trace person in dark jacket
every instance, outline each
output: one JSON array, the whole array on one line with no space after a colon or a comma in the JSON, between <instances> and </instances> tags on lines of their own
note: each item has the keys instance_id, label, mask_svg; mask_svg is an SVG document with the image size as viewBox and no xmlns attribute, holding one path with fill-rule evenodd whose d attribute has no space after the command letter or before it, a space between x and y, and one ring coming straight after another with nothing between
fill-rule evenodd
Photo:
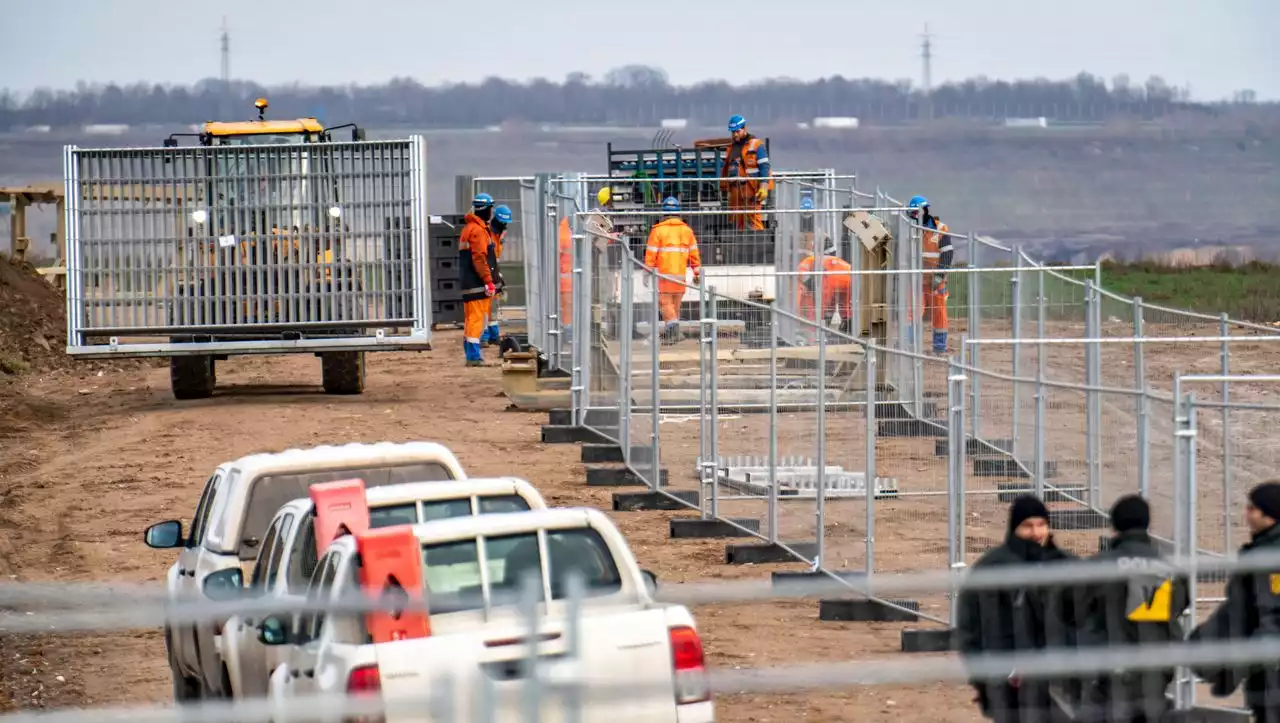
<instances>
[{"instance_id":1,"label":"person in dark jacket","mask_svg":"<svg viewBox=\"0 0 1280 723\"><path fill-rule=\"evenodd\" d=\"M1229 577L1224 602L1190 636L1208 642L1265 637L1280 637L1280 570L1239 571ZM1256 723L1280 723L1280 657L1267 662L1241 667L1197 667L1196 674L1210 682L1213 695L1223 697L1231 695L1243 681L1246 703L1252 710ZM1251 532L1251 541L1240 548L1239 557L1243 559L1260 552L1275 555L1280 551L1280 480L1261 483L1250 491L1244 519Z\"/></svg>"},{"instance_id":2,"label":"person in dark jacket","mask_svg":"<svg viewBox=\"0 0 1280 723\"><path fill-rule=\"evenodd\" d=\"M1071 593L1055 587L1012 587L996 589L966 590L962 584L958 602L957 644L962 657L1041 650L1074 644L1074 610ZM1076 559L1056 546L1048 524L1049 513L1043 502L1033 495L1020 495L1010 505L1008 526L1004 543L988 551L974 564L974 568L1051 563ZM983 715L999 723L1048 723L1052 707L1048 680L1023 678L1014 671L1006 680L971 679Z\"/></svg>"},{"instance_id":3,"label":"person in dark jacket","mask_svg":"<svg viewBox=\"0 0 1280 723\"><path fill-rule=\"evenodd\" d=\"M1110 512L1111 522L1116 533L1107 548L1093 559L1115 564L1134 573L1129 579L1108 581L1089 586L1085 594L1079 643L1082 647L1173 643L1185 637L1177 619L1190 604L1186 577L1174 576L1149 535L1150 510L1146 501L1136 494L1117 499ZM1087 683L1078 721L1091 723L1156 723L1170 708L1167 690L1174 677L1173 666L1165 670L1121 671L1098 676Z\"/></svg>"}]
</instances>

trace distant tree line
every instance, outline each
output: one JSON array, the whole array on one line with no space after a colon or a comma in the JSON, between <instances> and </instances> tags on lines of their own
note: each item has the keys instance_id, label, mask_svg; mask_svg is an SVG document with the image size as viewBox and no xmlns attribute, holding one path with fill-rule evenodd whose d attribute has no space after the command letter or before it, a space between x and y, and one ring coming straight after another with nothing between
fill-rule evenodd
<instances>
[{"instance_id":1,"label":"distant tree line","mask_svg":"<svg viewBox=\"0 0 1280 723\"><path fill-rule=\"evenodd\" d=\"M1188 102L1189 93L1154 76L1141 85L1120 74L1109 83L1086 72L1064 82L1045 79L1000 81L978 78L937 87L926 95L907 80L892 82L836 76L810 82L776 79L736 86L720 80L675 87L662 69L636 65L616 68L597 80L583 73L572 73L561 82L540 79L524 83L494 78L478 83L428 87L406 77L371 86L287 86L268 88L252 82L205 79L190 86L137 83L130 85L79 85L73 90L39 89L25 95L0 90L0 128L97 124L189 124L213 119L250 117L253 97L268 96L273 117L317 116L330 123L353 122L374 126L473 127L515 122L650 126L665 118L688 118L691 123L717 125L739 112L758 125L807 120L823 116L855 116L866 124L883 125L953 118L978 119L1041 117L1059 121L1096 122L1119 116L1152 119L1187 110L1213 114L1221 109Z\"/></svg>"}]
</instances>

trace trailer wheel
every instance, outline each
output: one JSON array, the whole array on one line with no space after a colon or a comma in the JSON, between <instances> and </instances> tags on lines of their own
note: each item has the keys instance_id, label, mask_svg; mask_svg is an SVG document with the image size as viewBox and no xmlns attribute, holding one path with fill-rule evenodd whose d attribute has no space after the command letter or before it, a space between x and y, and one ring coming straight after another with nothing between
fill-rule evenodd
<instances>
[{"instance_id":1,"label":"trailer wheel","mask_svg":"<svg viewBox=\"0 0 1280 723\"><path fill-rule=\"evenodd\" d=\"M321 358L323 387L326 393L346 395L362 394L365 384L365 352L323 352Z\"/></svg>"},{"instance_id":2,"label":"trailer wheel","mask_svg":"<svg viewBox=\"0 0 1280 723\"><path fill-rule=\"evenodd\" d=\"M212 356L196 355L194 356L175 356L170 358L171 387L174 397L179 400L201 399L212 396L216 383L215 364Z\"/></svg>"}]
</instances>

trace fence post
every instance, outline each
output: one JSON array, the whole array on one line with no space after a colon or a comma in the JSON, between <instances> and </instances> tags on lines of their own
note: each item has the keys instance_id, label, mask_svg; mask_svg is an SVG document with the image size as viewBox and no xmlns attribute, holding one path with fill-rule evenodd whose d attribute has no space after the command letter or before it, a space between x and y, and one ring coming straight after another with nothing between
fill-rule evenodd
<instances>
[{"instance_id":1,"label":"fence post","mask_svg":"<svg viewBox=\"0 0 1280 723\"><path fill-rule=\"evenodd\" d=\"M947 404L948 408L948 547L949 569L953 569L963 561L964 543L961 530L964 468L964 461L967 438L964 427L964 390L965 372L952 356L948 364ZM953 588L949 603L949 620L954 627L958 617L958 598ZM963 364L964 352L968 345L961 341L961 364Z\"/></svg>"},{"instance_id":2,"label":"fence post","mask_svg":"<svg viewBox=\"0 0 1280 723\"><path fill-rule=\"evenodd\" d=\"M1022 304L1021 293L1022 279L1020 246L1012 248L1012 257L1014 269L1011 277L1012 313L1011 323L1013 340L1011 365L1012 369L1011 376L1015 379L1021 378L1021 326ZM1018 456L1018 447L1020 423L1020 385L1014 382L1012 391L1011 430L1011 453L1016 460Z\"/></svg>"},{"instance_id":3,"label":"fence post","mask_svg":"<svg viewBox=\"0 0 1280 723\"><path fill-rule=\"evenodd\" d=\"M581 237L572 237L572 287L570 303L579 333L573 335L570 346L571 394L574 426L584 426L587 418L586 410L589 404L587 399L586 368L589 363L589 353L582 353L581 345L587 340L588 334L583 331L585 321L582 310L584 298L584 261L585 251Z\"/></svg>"},{"instance_id":4,"label":"fence post","mask_svg":"<svg viewBox=\"0 0 1280 723\"><path fill-rule=\"evenodd\" d=\"M815 569L820 568L824 559L825 517L825 502L827 495L826 468L826 367L828 334L825 314L822 309L823 289L826 277L819 275L818 291L814 296L814 303L819 319L817 329L817 395L816 418L817 433L816 488L817 493L816 518L816 530ZM824 268L821 264L815 262L815 267Z\"/></svg>"},{"instance_id":5,"label":"fence post","mask_svg":"<svg viewBox=\"0 0 1280 723\"><path fill-rule=\"evenodd\" d=\"M556 222L558 214L554 199L554 190L544 177L540 199L544 210L541 224L542 236L540 245L543 250L543 266L546 271L546 277L555 282L547 287L554 290L554 294L546 294L548 318L552 323L548 324L550 339L549 362L552 368L565 369L561 357L564 342L565 320L561 317L560 310L565 307L561 298L563 284L560 277L558 228ZM571 300L568 308L574 308Z\"/></svg>"},{"instance_id":6,"label":"fence post","mask_svg":"<svg viewBox=\"0 0 1280 723\"><path fill-rule=\"evenodd\" d=\"M659 490L661 485L660 442L660 411L661 407L660 364L660 332L659 327L660 311L658 281L658 274L646 269L642 272L648 280L653 293L650 305L650 339L651 404L652 408L651 421L651 477L649 481L652 490Z\"/></svg>"},{"instance_id":7,"label":"fence post","mask_svg":"<svg viewBox=\"0 0 1280 723\"><path fill-rule=\"evenodd\" d=\"M874 510L873 505L877 463L876 445L877 437L877 376L878 350L869 343L865 347L864 365L866 392L865 472L864 476L867 488L866 525L866 544L865 577L870 582L874 569Z\"/></svg>"},{"instance_id":8,"label":"fence post","mask_svg":"<svg viewBox=\"0 0 1280 723\"><path fill-rule=\"evenodd\" d=\"M593 382L592 363L598 353L604 353L597 346L597 337L603 333L596 323L594 303L595 289L593 246L585 235L577 233L577 229L571 227L571 237L577 258L574 270L575 274L574 295L577 305L573 314L579 333L573 335L571 341L573 364L579 368L582 388L583 416L580 425L587 426L587 410L591 407Z\"/></svg>"},{"instance_id":9,"label":"fence post","mask_svg":"<svg viewBox=\"0 0 1280 723\"><path fill-rule=\"evenodd\" d=\"M621 265L619 290L621 294L619 316L614 334L619 343L620 361L618 393L619 413L619 441L625 466L631 468L631 449L630 432L632 408L632 385L633 381L632 362L632 347L634 323L633 314L633 280L630 254L622 253L620 260Z\"/></svg>"},{"instance_id":10,"label":"fence post","mask_svg":"<svg viewBox=\"0 0 1280 723\"><path fill-rule=\"evenodd\" d=\"M1230 383L1224 380L1221 384L1221 400L1222 452L1223 456L1222 485L1224 524L1224 554L1230 554L1233 548L1231 501L1233 482L1232 470L1234 453L1230 431L1230 420L1229 399ZM1223 312L1220 321L1220 335L1223 339L1220 349L1220 372L1223 377L1230 376L1230 346L1226 339L1230 334L1229 315Z\"/></svg>"},{"instance_id":11,"label":"fence post","mask_svg":"<svg viewBox=\"0 0 1280 723\"><path fill-rule=\"evenodd\" d=\"M1087 280L1085 302L1085 337L1093 341L1086 341L1085 353L1086 373L1086 457L1088 488L1088 503L1094 509L1098 509L1101 503L1100 484L1100 400L1096 387L1100 386L1100 348L1097 339L1100 335L1099 294L1093 280Z\"/></svg>"},{"instance_id":12,"label":"fence post","mask_svg":"<svg viewBox=\"0 0 1280 723\"><path fill-rule=\"evenodd\" d=\"M1195 560L1197 549L1194 500L1196 493L1195 466L1196 426L1194 400L1190 394L1183 395L1180 375L1174 374L1174 433L1175 437L1174 472L1175 489L1174 502L1174 544L1176 561L1189 566L1188 582L1191 604L1187 613L1188 621L1187 630L1195 626L1197 590L1197 580ZM1182 711L1189 710L1194 704L1195 693L1193 676L1187 667L1179 667L1176 672L1174 694L1175 709Z\"/></svg>"},{"instance_id":13,"label":"fence post","mask_svg":"<svg viewBox=\"0 0 1280 723\"><path fill-rule=\"evenodd\" d=\"M716 288L710 285L707 289L710 334L708 339L710 368L709 375L710 439L712 460L719 460L718 431L718 332L716 325L717 310ZM719 518L717 477L719 468L712 466L711 473L710 518ZM701 279L705 284L705 275Z\"/></svg>"},{"instance_id":14,"label":"fence post","mask_svg":"<svg viewBox=\"0 0 1280 723\"><path fill-rule=\"evenodd\" d=\"M711 443L711 415L708 409L708 396L710 364L707 360L706 320L708 316L706 278L701 276L698 285L698 350L700 385L699 390L699 451L697 476L699 484L699 509L701 519L707 519L707 485L708 469L713 477L718 474L719 460L715 458Z\"/></svg>"},{"instance_id":15,"label":"fence post","mask_svg":"<svg viewBox=\"0 0 1280 723\"><path fill-rule=\"evenodd\" d=\"M1046 344L1041 341L1037 346L1037 364L1034 400L1035 406L1034 465L1034 490L1036 495L1044 499L1045 489L1045 432L1046 428L1047 390L1045 383L1047 376L1047 357L1049 350ZM1045 271L1041 268L1037 273L1038 277L1037 322L1037 338L1041 340L1046 339L1047 327L1047 313L1045 277Z\"/></svg>"},{"instance_id":16,"label":"fence post","mask_svg":"<svg viewBox=\"0 0 1280 723\"><path fill-rule=\"evenodd\" d=\"M778 466L778 415L777 394L778 334L780 330L775 306L770 305L768 310L770 322L769 403L769 449L768 453L769 483L768 514L769 542L775 544L779 541L778 526L779 519L777 470Z\"/></svg>"},{"instance_id":17,"label":"fence post","mask_svg":"<svg viewBox=\"0 0 1280 723\"><path fill-rule=\"evenodd\" d=\"M968 294L968 308L967 312L968 322L967 337L973 339L981 338L981 272L976 270L966 275ZM980 378L976 376L970 381L969 387L970 399L971 427L975 437L981 437L979 416L980 400ZM971 266L975 269L981 269L981 245L971 230L967 235L968 256ZM972 345L961 349L962 361L968 355L968 366L981 369L980 352L981 345Z\"/></svg>"},{"instance_id":18,"label":"fence post","mask_svg":"<svg viewBox=\"0 0 1280 723\"><path fill-rule=\"evenodd\" d=\"M1149 497L1149 415L1150 401L1147 391L1147 384L1145 374L1145 364L1144 345L1141 341L1134 341L1134 352L1135 389L1138 393L1136 399L1138 470L1139 495L1145 498ZM1139 340L1144 336L1144 322L1143 303L1140 296L1132 299L1133 313L1133 336Z\"/></svg>"}]
</instances>

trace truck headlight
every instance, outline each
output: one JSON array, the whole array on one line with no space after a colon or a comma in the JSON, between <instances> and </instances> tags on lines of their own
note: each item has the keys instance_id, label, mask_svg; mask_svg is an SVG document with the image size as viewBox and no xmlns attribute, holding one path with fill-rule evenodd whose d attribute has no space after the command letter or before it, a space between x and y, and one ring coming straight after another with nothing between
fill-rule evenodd
<instances>
[{"instance_id":1,"label":"truck headlight","mask_svg":"<svg viewBox=\"0 0 1280 723\"><path fill-rule=\"evenodd\" d=\"M207 211L200 209L191 213L191 220L197 225L203 225L207 220Z\"/></svg>"},{"instance_id":2,"label":"truck headlight","mask_svg":"<svg viewBox=\"0 0 1280 723\"><path fill-rule=\"evenodd\" d=\"M328 213L331 218L336 219L340 218L342 214L341 208L335 205L336 206L332 206L328 209Z\"/></svg>"}]
</instances>

